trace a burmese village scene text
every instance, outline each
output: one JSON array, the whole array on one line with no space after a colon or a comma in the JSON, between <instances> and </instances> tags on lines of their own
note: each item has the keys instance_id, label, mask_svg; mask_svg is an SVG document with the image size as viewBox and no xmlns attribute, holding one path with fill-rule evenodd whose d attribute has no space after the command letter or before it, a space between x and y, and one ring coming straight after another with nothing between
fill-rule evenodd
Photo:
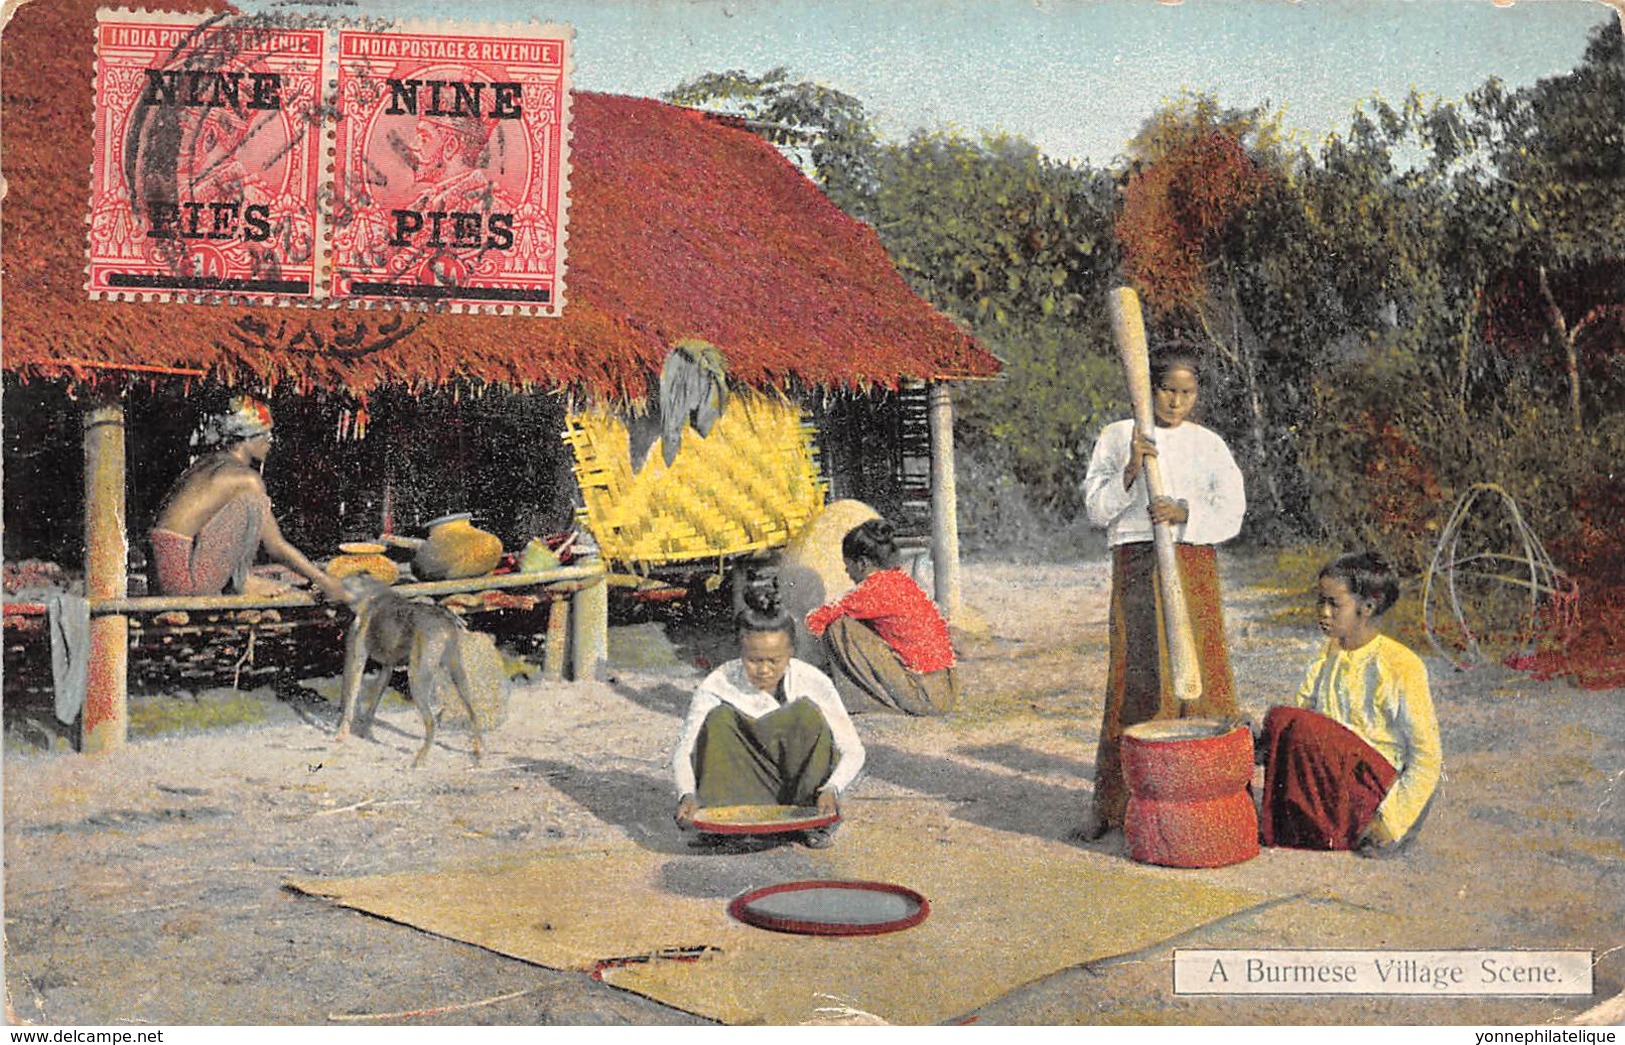
<instances>
[{"instance_id":1,"label":"a burmese village scene text","mask_svg":"<svg viewBox=\"0 0 1625 1045\"><path fill-rule=\"evenodd\" d=\"M1610 1042L1625 1018L1625 48L1620 8L1603 2L1149 0L350 2L7 0L3 32L4 1016L9 1025L157 1033L192 1027L1111 1025L1408 1028L1541 1028L1539 1041Z\"/></svg>"}]
</instances>

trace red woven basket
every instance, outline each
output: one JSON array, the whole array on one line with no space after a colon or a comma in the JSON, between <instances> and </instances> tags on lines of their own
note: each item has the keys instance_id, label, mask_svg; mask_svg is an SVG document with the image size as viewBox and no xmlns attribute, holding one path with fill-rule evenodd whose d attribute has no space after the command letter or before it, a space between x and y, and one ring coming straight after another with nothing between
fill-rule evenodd
<instances>
[{"instance_id":1,"label":"red woven basket","mask_svg":"<svg viewBox=\"0 0 1625 1045\"><path fill-rule=\"evenodd\" d=\"M1253 746L1250 732L1243 727L1200 718L1142 723L1124 730L1121 747L1123 768L1130 795L1123 828L1133 860L1172 867L1219 867L1248 860L1259 853L1257 813L1248 787L1253 775Z\"/></svg>"},{"instance_id":2,"label":"red woven basket","mask_svg":"<svg viewBox=\"0 0 1625 1045\"><path fill-rule=\"evenodd\" d=\"M1126 728L1122 736L1121 759L1125 779L1132 794L1162 800L1197 800L1221 797L1246 788L1253 775L1253 743L1247 728L1207 719L1176 719L1148 722Z\"/></svg>"}]
</instances>

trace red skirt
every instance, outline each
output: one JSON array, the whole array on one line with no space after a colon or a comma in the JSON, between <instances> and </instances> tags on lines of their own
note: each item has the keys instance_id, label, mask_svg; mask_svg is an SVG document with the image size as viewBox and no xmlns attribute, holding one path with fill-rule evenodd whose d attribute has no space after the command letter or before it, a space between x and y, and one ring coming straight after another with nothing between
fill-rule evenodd
<instances>
[{"instance_id":1,"label":"red skirt","mask_svg":"<svg viewBox=\"0 0 1625 1045\"><path fill-rule=\"evenodd\" d=\"M167 530L154 528L149 533L154 571L159 591L164 595L205 596L220 595L229 585L234 592L241 592L257 554L270 510L270 500L263 494L244 493L228 501L190 537Z\"/></svg>"},{"instance_id":2,"label":"red skirt","mask_svg":"<svg viewBox=\"0 0 1625 1045\"><path fill-rule=\"evenodd\" d=\"M1212 546L1176 544L1182 582L1200 663L1202 696L1188 707L1173 694L1157 580L1154 544L1145 541L1115 547L1110 616L1110 651L1108 685L1095 767L1095 819L1107 825L1122 826L1128 795L1121 768L1120 741L1123 729L1142 722L1183 717L1223 718L1236 712L1235 686L1228 658L1215 550Z\"/></svg>"},{"instance_id":3,"label":"red skirt","mask_svg":"<svg viewBox=\"0 0 1625 1045\"><path fill-rule=\"evenodd\" d=\"M1263 845L1324 850L1353 850L1398 773L1391 764L1356 733L1325 715L1296 707L1273 707L1266 717L1261 744L1265 760L1264 798L1260 828Z\"/></svg>"}]
</instances>

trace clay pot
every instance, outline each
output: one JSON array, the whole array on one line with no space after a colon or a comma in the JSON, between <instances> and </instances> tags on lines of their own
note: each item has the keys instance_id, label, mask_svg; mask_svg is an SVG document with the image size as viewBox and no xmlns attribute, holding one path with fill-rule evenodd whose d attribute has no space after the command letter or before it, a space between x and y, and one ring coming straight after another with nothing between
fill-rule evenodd
<instances>
[{"instance_id":1,"label":"clay pot","mask_svg":"<svg viewBox=\"0 0 1625 1045\"><path fill-rule=\"evenodd\" d=\"M417 550L412 563L414 575L423 580L444 580L470 578L487 574L498 564L503 552L501 540L495 535L472 526L470 513L456 513L433 520L427 524L428 538Z\"/></svg>"},{"instance_id":2,"label":"clay pot","mask_svg":"<svg viewBox=\"0 0 1625 1045\"><path fill-rule=\"evenodd\" d=\"M339 579L358 574L367 574L387 585L395 583L399 576L399 569L396 563L385 555L385 546L380 544L354 542L339 545L341 554L328 562L325 569L328 574Z\"/></svg>"}]
</instances>

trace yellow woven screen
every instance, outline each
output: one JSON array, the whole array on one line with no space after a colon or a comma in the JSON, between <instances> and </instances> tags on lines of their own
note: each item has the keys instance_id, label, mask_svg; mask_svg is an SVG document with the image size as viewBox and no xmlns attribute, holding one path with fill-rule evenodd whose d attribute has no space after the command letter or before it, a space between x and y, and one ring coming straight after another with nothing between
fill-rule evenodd
<instances>
[{"instance_id":1,"label":"yellow woven screen","mask_svg":"<svg viewBox=\"0 0 1625 1045\"><path fill-rule=\"evenodd\" d=\"M579 514L608 561L646 565L727 556L782 546L822 505L825 493L812 442L813 428L794 403L750 393L736 393L706 438L691 428L685 429L679 453L669 469L665 464L660 441L656 441L640 471L633 473L626 427L618 418L600 411L572 412L564 436L574 449L576 475L586 505Z\"/></svg>"}]
</instances>

